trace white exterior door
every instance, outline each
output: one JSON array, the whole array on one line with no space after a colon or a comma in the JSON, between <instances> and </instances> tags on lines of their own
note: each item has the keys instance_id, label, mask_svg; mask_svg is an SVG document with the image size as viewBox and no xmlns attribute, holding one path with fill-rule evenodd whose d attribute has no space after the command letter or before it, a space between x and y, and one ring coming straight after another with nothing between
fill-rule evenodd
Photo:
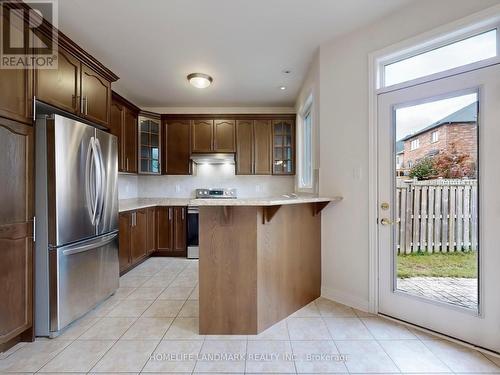
<instances>
[{"instance_id":1,"label":"white exterior door","mask_svg":"<svg viewBox=\"0 0 500 375\"><path fill-rule=\"evenodd\" d=\"M378 304L381 313L500 353L500 230L500 80L500 64L489 67L378 95L378 214L379 295Z\"/></svg>"}]
</instances>

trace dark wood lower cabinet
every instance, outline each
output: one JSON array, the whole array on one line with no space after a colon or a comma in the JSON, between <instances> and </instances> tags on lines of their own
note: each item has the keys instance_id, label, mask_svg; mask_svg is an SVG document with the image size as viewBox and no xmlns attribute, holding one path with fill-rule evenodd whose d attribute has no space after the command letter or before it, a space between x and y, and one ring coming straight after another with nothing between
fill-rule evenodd
<instances>
[{"instance_id":1,"label":"dark wood lower cabinet","mask_svg":"<svg viewBox=\"0 0 500 375\"><path fill-rule=\"evenodd\" d=\"M156 208L154 207L149 207L151 208L147 208L147 253L148 255L152 253L156 250L156 214Z\"/></svg>"},{"instance_id":2,"label":"dark wood lower cabinet","mask_svg":"<svg viewBox=\"0 0 500 375\"><path fill-rule=\"evenodd\" d=\"M136 263L147 255L147 238L148 232L147 209L142 209L134 212L132 218L131 241L131 260L132 264Z\"/></svg>"},{"instance_id":3,"label":"dark wood lower cabinet","mask_svg":"<svg viewBox=\"0 0 500 375\"><path fill-rule=\"evenodd\" d=\"M186 207L157 207L157 250L156 254L164 256L187 256L186 237L187 226L186 217Z\"/></svg>"},{"instance_id":4,"label":"dark wood lower cabinet","mask_svg":"<svg viewBox=\"0 0 500 375\"><path fill-rule=\"evenodd\" d=\"M157 207L157 217L156 221L157 229L157 253L161 255L172 252L173 236L173 207Z\"/></svg>"},{"instance_id":5,"label":"dark wood lower cabinet","mask_svg":"<svg viewBox=\"0 0 500 375\"><path fill-rule=\"evenodd\" d=\"M120 273L123 274L138 264L155 250L155 221L154 214L156 209L154 207L120 213L119 218L119 253Z\"/></svg>"},{"instance_id":6,"label":"dark wood lower cabinet","mask_svg":"<svg viewBox=\"0 0 500 375\"><path fill-rule=\"evenodd\" d=\"M187 256L186 240L187 230L187 207L176 206L178 207L152 207L120 213L119 224L120 235L119 236L119 252L120 272L122 275L151 255L166 256Z\"/></svg>"},{"instance_id":7,"label":"dark wood lower cabinet","mask_svg":"<svg viewBox=\"0 0 500 375\"><path fill-rule=\"evenodd\" d=\"M174 232L172 249L176 256L187 256L187 251L186 242L187 236L186 207L173 207L173 234Z\"/></svg>"},{"instance_id":8,"label":"dark wood lower cabinet","mask_svg":"<svg viewBox=\"0 0 500 375\"><path fill-rule=\"evenodd\" d=\"M0 148L3 152L0 161L0 189L1 193L0 198L0 302L0 352L19 341L31 341L33 336L33 239L33 147L33 127L12 121L0 118Z\"/></svg>"},{"instance_id":9,"label":"dark wood lower cabinet","mask_svg":"<svg viewBox=\"0 0 500 375\"><path fill-rule=\"evenodd\" d=\"M120 273L126 271L131 265L131 257L130 250L131 242L130 244L131 239L132 217L132 212L125 212L119 214L119 255Z\"/></svg>"}]
</instances>

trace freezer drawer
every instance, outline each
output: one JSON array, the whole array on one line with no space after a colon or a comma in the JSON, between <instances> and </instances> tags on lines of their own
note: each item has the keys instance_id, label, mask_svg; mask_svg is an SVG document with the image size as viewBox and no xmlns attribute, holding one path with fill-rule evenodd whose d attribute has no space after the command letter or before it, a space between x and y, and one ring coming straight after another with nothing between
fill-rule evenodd
<instances>
[{"instance_id":1,"label":"freezer drawer","mask_svg":"<svg viewBox=\"0 0 500 375\"><path fill-rule=\"evenodd\" d=\"M59 331L78 318L82 316L103 300L115 292L119 286L118 237L118 231L113 233L59 248L49 250L49 260L52 274L50 293L50 335L54 336Z\"/></svg>"}]
</instances>

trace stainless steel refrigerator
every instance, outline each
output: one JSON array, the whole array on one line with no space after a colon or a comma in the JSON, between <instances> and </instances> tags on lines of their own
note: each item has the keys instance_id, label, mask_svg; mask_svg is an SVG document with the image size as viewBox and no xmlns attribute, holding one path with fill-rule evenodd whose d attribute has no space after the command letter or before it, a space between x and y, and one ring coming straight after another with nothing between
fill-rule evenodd
<instances>
[{"instance_id":1,"label":"stainless steel refrigerator","mask_svg":"<svg viewBox=\"0 0 500 375\"><path fill-rule=\"evenodd\" d=\"M56 114L42 116L36 122L36 215L35 332L37 336L55 337L66 327L116 291L119 285L118 240L118 191L117 187L118 163L117 137L91 126Z\"/></svg>"}]
</instances>

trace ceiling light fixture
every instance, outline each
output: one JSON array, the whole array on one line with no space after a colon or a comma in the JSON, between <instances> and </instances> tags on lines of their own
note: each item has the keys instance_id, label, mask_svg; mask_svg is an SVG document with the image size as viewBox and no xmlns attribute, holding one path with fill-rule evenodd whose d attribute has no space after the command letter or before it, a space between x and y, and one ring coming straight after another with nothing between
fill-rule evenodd
<instances>
[{"instance_id":1,"label":"ceiling light fixture","mask_svg":"<svg viewBox=\"0 0 500 375\"><path fill-rule=\"evenodd\" d=\"M187 76L188 81L191 85L197 88L202 89L207 87L210 86L213 81L212 77L206 74L200 73L192 73Z\"/></svg>"},{"instance_id":2,"label":"ceiling light fixture","mask_svg":"<svg viewBox=\"0 0 500 375\"><path fill-rule=\"evenodd\" d=\"M286 86L280 86L279 89L283 91L286 90Z\"/></svg>"}]
</instances>

